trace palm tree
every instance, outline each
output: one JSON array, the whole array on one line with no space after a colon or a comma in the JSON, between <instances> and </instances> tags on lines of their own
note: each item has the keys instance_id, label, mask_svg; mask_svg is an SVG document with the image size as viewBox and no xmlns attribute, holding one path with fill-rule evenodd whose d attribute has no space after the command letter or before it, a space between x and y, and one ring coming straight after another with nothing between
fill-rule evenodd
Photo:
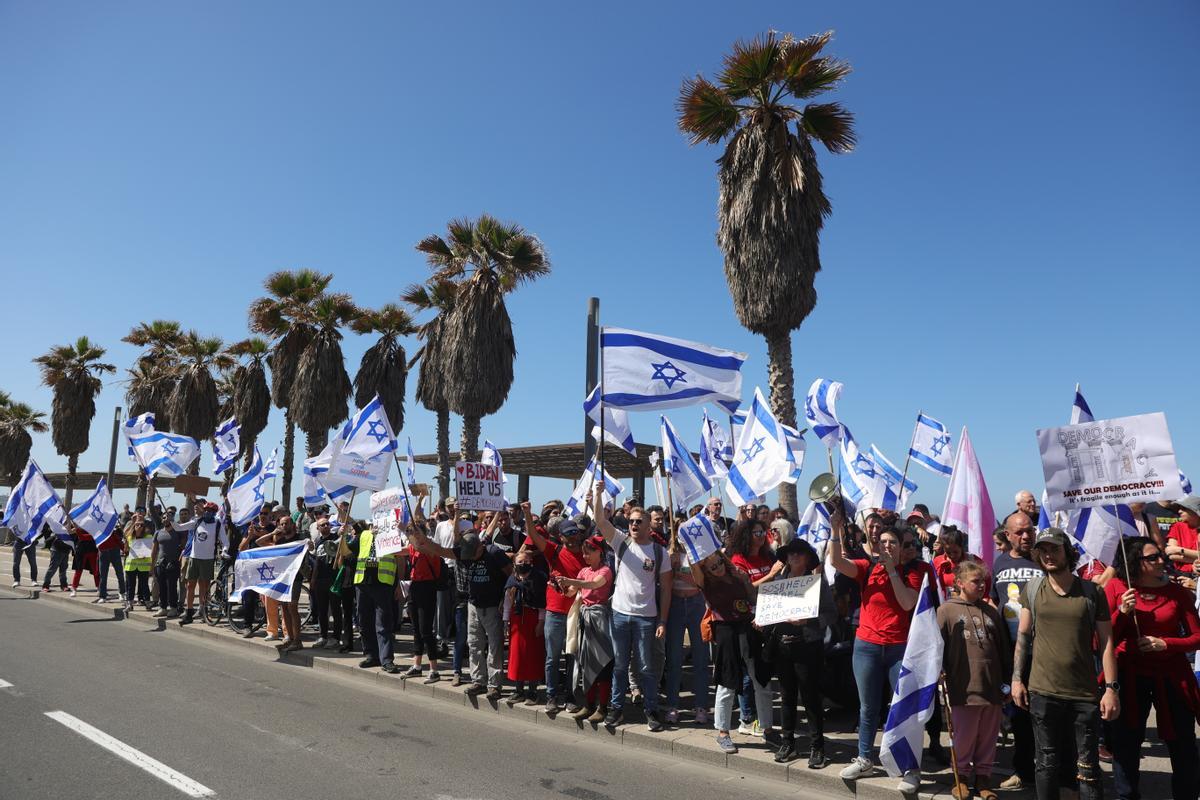
<instances>
[{"instance_id":1,"label":"palm tree","mask_svg":"<svg viewBox=\"0 0 1200 800\"><path fill-rule=\"evenodd\" d=\"M317 456L327 443L329 430L347 419L351 386L340 344L342 335L338 329L357 318L361 313L347 294L328 293L320 296L307 308L305 320L314 330L312 337L300 356L291 390L289 405L298 427L305 432L308 457Z\"/></svg>"},{"instance_id":2,"label":"palm tree","mask_svg":"<svg viewBox=\"0 0 1200 800\"><path fill-rule=\"evenodd\" d=\"M848 63L822 54L832 31L800 40L770 32L749 42L736 42L715 84L700 76L684 81L678 102L679 126L693 144L728 142L719 163L718 243L724 254L724 270L738 319L745 328L766 338L768 353L768 378L772 411L781 422L795 427L796 415L790 333L798 328L816 305L815 276L820 269L819 233L832 207L824 194L813 139L835 154L850 152L856 143L852 115L839 102L798 104L834 88L852 71ZM797 510L794 484L780 486L780 503L795 518Z\"/></svg>"},{"instance_id":3,"label":"palm tree","mask_svg":"<svg viewBox=\"0 0 1200 800\"><path fill-rule=\"evenodd\" d=\"M445 373L447 368L441 359L441 334L457 296L457 284L449 280L431 280L427 285L413 284L402 293L402 300L420 311L434 310L438 313L417 328L416 335L424 342L408 365L409 370L418 360L420 364L415 397L423 407L436 414L436 439L438 458L438 488L442 499L449 496L450 467L449 446L449 410L445 396Z\"/></svg>"},{"instance_id":4,"label":"palm tree","mask_svg":"<svg viewBox=\"0 0 1200 800\"><path fill-rule=\"evenodd\" d=\"M290 406L291 388L294 382L300 356L315 333L311 325L301 320L307 307L323 294L334 276L307 269L280 271L271 274L263 281L267 296L254 300L249 309L249 326L252 331L271 337L273 341L268 359L271 375L271 394L274 404L285 412L285 417L282 502L285 507L289 507L294 458L295 422Z\"/></svg>"},{"instance_id":5,"label":"palm tree","mask_svg":"<svg viewBox=\"0 0 1200 800\"><path fill-rule=\"evenodd\" d=\"M139 323L121 341L144 348L134 367L128 370L129 378L126 399L129 418L148 412L155 414L156 428L169 431L170 423L167 402L177 379L178 354L177 349L184 337L179 322L163 320L155 320L149 323Z\"/></svg>"},{"instance_id":6,"label":"palm tree","mask_svg":"<svg viewBox=\"0 0 1200 800\"><path fill-rule=\"evenodd\" d=\"M237 417L241 430L240 436L242 451L246 456L246 470L252 462L255 443L267 424L271 405L271 397L266 374L266 362L270 355L270 346L264 339L253 336L232 345L227 349L230 355L248 359L234 370L232 381L231 413Z\"/></svg>"},{"instance_id":7,"label":"palm tree","mask_svg":"<svg viewBox=\"0 0 1200 800\"><path fill-rule=\"evenodd\" d=\"M185 334L177 350L180 359L178 380L168 399L168 413L172 423L170 430L201 442L211 438L219 421L220 399L217 385L213 375L213 369L222 370L231 368L236 361L224 351L222 339L214 337L202 337L193 330ZM190 474L199 474L199 463L197 459L189 469Z\"/></svg>"},{"instance_id":8,"label":"palm tree","mask_svg":"<svg viewBox=\"0 0 1200 800\"><path fill-rule=\"evenodd\" d=\"M411 316L404 310L393 304L386 304L377 310L364 310L358 318L351 322L350 328L360 334L378 334L379 338L363 355L353 382L355 404L361 408L371 401L376 394L380 397L393 431L398 433L404 426L404 399L408 367L405 352L399 338L416 332Z\"/></svg>"},{"instance_id":9,"label":"palm tree","mask_svg":"<svg viewBox=\"0 0 1200 800\"><path fill-rule=\"evenodd\" d=\"M456 299L443 331L441 359L454 368L445 371L445 395L449 409L463 417L460 451L462 460L477 459L481 417L497 412L506 400L513 381L513 369L516 353L511 321L503 297L520 285L549 273L550 260L541 241L516 224L504 223L486 214L475 220L452 220L448 225L448 240L433 234L416 245L426 256L437 277L459 281Z\"/></svg>"},{"instance_id":10,"label":"palm tree","mask_svg":"<svg viewBox=\"0 0 1200 800\"><path fill-rule=\"evenodd\" d=\"M12 401L7 393L0 392L0 474L7 477L10 486L16 486L29 459L32 443L31 433L44 433L49 429L44 421L45 413L36 411L28 404Z\"/></svg>"},{"instance_id":11,"label":"palm tree","mask_svg":"<svg viewBox=\"0 0 1200 800\"><path fill-rule=\"evenodd\" d=\"M103 386L99 375L115 372L115 366L100 361L106 351L82 335L72 344L52 347L47 353L34 359L41 369L43 384L53 389L52 416L52 440L59 455L66 455L68 459L64 502L67 508L71 507L79 456L88 449L90 426L95 414L95 399Z\"/></svg>"}]
</instances>

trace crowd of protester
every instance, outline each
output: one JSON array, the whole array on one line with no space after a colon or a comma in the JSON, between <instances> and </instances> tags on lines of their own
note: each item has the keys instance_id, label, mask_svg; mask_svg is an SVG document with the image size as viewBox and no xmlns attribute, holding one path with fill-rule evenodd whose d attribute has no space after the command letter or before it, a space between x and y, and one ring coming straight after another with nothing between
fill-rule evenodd
<instances>
[{"instance_id":1,"label":"crowd of protester","mask_svg":"<svg viewBox=\"0 0 1200 800\"><path fill-rule=\"evenodd\" d=\"M1131 507L1140 536L1123 540L1114 565L1082 560L1074 539L1056 527L1037 529L1038 509L1031 493L1023 492L993 537L992 567L969 549L965 532L939 523L922 504L904 518L882 509L851 520L834 508L827 541L801 540L785 510L746 504L728 518L718 497L675 517L706 514L725 546L695 565L685 556L661 507L591 505L587 514L565 516L563 503L551 500L536 515L528 501L497 512L459 512L454 497L442 500L428 519L416 497L405 551L377 555L370 524L351 518L348 508L267 507L243 530L224 524L217 505L123 510L120 531L99 546L76 528L72 546L49 534L50 562L40 588L75 593L85 571L100 589L94 603L108 603L107 572L113 572L126 609L141 606L184 625L192 623L223 557L251 549L307 539L310 553L288 601L246 595L241 608L249 621L265 603L267 636L282 651L302 650L298 597L306 584L320 633L314 648L363 653L359 667L397 673L395 635L411 623L414 662L402 675L429 683L445 680L491 701L534 706L612 731L625 724L628 705L640 705L651 733L690 723L715 730L718 749L736 754L739 739L766 739L780 763L806 757L808 768L821 769L833 762L825 737L826 705L857 709L857 748L840 773L849 782L876 772L876 740L891 700L922 585L930 587L945 645L943 702L948 706L957 798L996 798L996 790L1034 789L1039 798L1057 798L1064 787L1086 800L1102 797L1101 761L1109 761L1118 798L1139 799L1139 768L1151 709L1156 713L1155 737L1170 755L1172 798L1197 800L1200 774L1195 733L1200 691L1190 655L1200 649L1194 578L1200 526L1200 497ZM761 628L753 624L757 592L769 582L823 572L817 616ZM933 714L925 756L943 767L952 759L942 743L942 714ZM1013 738L1011 776L996 783L997 742L1002 730ZM23 563L37 581L33 547L14 542L14 587L20 584ZM915 792L921 775L905 774L899 789Z\"/></svg>"}]
</instances>

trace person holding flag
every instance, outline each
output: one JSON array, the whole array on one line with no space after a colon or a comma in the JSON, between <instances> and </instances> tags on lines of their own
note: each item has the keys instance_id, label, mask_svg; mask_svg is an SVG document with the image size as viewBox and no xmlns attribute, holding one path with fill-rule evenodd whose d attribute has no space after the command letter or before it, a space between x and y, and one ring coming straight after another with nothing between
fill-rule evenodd
<instances>
[{"instance_id":1,"label":"person holding flag","mask_svg":"<svg viewBox=\"0 0 1200 800\"><path fill-rule=\"evenodd\" d=\"M154 527L152 523L144 519L138 523L132 521L124 528L125 550L127 557L125 563L125 581L127 589L125 600L125 609L127 613L133 610L135 599L140 602L145 610L150 611L150 593L149 578L151 566L151 555L154 538Z\"/></svg>"},{"instance_id":2,"label":"person holding flag","mask_svg":"<svg viewBox=\"0 0 1200 800\"><path fill-rule=\"evenodd\" d=\"M180 625L191 624L195 616L194 604L197 587L199 587L200 603L203 607L208 601L209 587L214 575L214 563L218 554L217 545L221 546L220 555L226 557L230 548L225 520L217 518L218 506L214 503L208 502L197 505L200 513L190 521L178 523L174 526L176 530L191 533L192 550L187 562L186 583L186 611L179 621Z\"/></svg>"}]
</instances>

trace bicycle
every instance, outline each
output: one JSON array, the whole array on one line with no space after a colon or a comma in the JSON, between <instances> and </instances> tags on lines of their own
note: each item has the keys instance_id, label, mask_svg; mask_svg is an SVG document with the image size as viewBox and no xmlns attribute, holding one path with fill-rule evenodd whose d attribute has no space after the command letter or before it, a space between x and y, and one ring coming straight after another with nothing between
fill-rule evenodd
<instances>
[{"instance_id":1,"label":"bicycle","mask_svg":"<svg viewBox=\"0 0 1200 800\"><path fill-rule=\"evenodd\" d=\"M213 580L210 584L208 600L201 608L201 615L205 623L211 626L219 625L225 615L228 590L226 580L232 569L233 559L222 558L220 566Z\"/></svg>"}]
</instances>

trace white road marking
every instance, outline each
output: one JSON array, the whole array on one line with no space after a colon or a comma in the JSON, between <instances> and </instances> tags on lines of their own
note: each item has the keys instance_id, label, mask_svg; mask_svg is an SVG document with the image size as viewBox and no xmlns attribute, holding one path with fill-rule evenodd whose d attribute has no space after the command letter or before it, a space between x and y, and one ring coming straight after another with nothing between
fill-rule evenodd
<instances>
[{"instance_id":1,"label":"white road marking","mask_svg":"<svg viewBox=\"0 0 1200 800\"><path fill-rule=\"evenodd\" d=\"M213 790L193 780L160 762L83 721L63 711L51 711L44 714L121 758L145 771L191 797L209 797L214 795Z\"/></svg>"},{"instance_id":2,"label":"white road marking","mask_svg":"<svg viewBox=\"0 0 1200 800\"><path fill-rule=\"evenodd\" d=\"M0 679L0 689L13 688L13 684L2 679Z\"/></svg>"}]
</instances>

